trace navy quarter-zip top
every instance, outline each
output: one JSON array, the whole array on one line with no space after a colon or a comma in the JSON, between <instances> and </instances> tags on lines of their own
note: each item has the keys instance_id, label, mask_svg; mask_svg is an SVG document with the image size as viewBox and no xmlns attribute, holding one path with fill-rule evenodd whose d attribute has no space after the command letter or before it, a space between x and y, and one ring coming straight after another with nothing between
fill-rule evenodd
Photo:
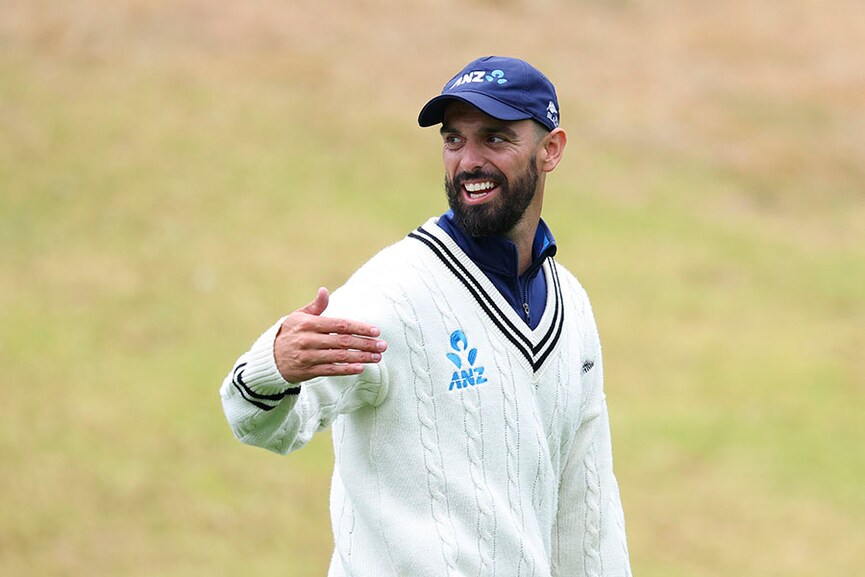
<instances>
[{"instance_id":1,"label":"navy quarter-zip top","mask_svg":"<svg viewBox=\"0 0 865 577\"><path fill-rule=\"evenodd\" d=\"M509 240L499 236L473 237L467 235L459 228L454 220L453 212L449 210L437 220L437 225L446 232L463 251L484 273L518 314L532 329L536 328L543 314L546 303L546 279L544 274L538 274L545 259L554 256L557 250L554 238L544 221L540 220L532 246L532 261L528 269L520 276L519 271L519 256L517 246Z\"/></svg>"}]
</instances>

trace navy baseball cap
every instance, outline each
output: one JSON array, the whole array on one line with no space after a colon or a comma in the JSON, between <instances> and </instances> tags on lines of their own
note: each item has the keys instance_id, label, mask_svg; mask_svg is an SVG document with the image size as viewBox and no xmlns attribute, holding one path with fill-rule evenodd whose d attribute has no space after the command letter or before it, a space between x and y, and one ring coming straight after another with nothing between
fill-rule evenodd
<instances>
[{"instance_id":1,"label":"navy baseball cap","mask_svg":"<svg viewBox=\"0 0 865 577\"><path fill-rule=\"evenodd\" d=\"M443 122L445 108L455 100L467 102L489 115L500 120L512 120L533 119L551 130L559 126L559 109L555 88L545 75L524 60L506 57L488 56L472 61L443 87L441 94L431 99L421 110L418 118L419 126L426 127Z\"/></svg>"}]
</instances>

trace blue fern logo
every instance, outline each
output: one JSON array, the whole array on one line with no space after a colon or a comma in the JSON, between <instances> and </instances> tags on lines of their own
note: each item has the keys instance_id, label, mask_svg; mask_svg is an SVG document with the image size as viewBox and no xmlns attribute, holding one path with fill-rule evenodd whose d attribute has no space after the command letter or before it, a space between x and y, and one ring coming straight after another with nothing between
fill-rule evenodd
<instances>
[{"instance_id":1,"label":"blue fern logo","mask_svg":"<svg viewBox=\"0 0 865 577\"><path fill-rule=\"evenodd\" d=\"M487 379L483 376L485 370L483 366L476 366L477 354L477 348L469 348L468 340L463 331L459 329L450 334L450 344L453 351L445 354L457 370L453 371L448 391L461 389L486 383Z\"/></svg>"},{"instance_id":2,"label":"blue fern logo","mask_svg":"<svg viewBox=\"0 0 865 577\"><path fill-rule=\"evenodd\" d=\"M489 73L485 78L487 82L491 82L495 81L498 84L506 84L507 80L503 71L496 69Z\"/></svg>"}]
</instances>

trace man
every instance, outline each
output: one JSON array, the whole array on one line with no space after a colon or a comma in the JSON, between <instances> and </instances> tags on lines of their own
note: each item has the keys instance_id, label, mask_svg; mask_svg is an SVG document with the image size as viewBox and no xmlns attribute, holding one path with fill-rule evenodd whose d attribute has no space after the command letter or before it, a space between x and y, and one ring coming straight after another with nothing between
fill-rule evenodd
<instances>
[{"instance_id":1,"label":"man","mask_svg":"<svg viewBox=\"0 0 865 577\"><path fill-rule=\"evenodd\" d=\"M553 259L556 243L541 217L546 175L558 165L566 143L554 87L544 75L523 60L487 56L469 63L419 113L420 126L441 125L449 213L428 222L366 263L332 296L320 288L314 301L277 322L237 362L221 388L225 412L237 438L283 454L301 448L317 432L331 425L336 460L330 499L335 546L329 576L521 576L630 575L622 509L612 466L609 422L603 389L600 341L588 299L577 280Z\"/></svg>"}]
</instances>

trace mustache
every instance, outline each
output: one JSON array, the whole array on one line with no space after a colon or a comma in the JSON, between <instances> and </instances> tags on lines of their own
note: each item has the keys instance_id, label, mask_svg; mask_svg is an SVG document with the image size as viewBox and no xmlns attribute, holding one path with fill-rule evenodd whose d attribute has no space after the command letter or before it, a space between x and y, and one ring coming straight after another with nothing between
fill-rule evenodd
<instances>
[{"instance_id":1,"label":"mustache","mask_svg":"<svg viewBox=\"0 0 865 577\"><path fill-rule=\"evenodd\" d=\"M456 175L453 180L454 186L461 187L466 180L489 180L498 186L507 180L502 173L479 169L471 172L461 172Z\"/></svg>"}]
</instances>

